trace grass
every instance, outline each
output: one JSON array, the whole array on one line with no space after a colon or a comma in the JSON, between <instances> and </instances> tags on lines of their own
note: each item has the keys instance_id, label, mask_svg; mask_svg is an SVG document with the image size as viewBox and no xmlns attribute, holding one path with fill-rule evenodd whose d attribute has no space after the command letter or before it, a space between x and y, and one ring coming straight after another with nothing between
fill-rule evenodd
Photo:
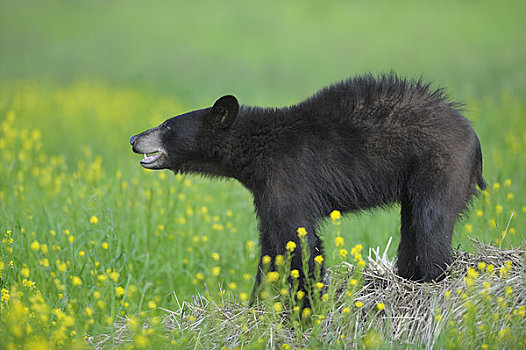
<instances>
[{"instance_id":1,"label":"grass","mask_svg":"<svg viewBox=\"0 0 526 350\"><path fill-rule=\"evenodd\" d=\"M243 329L256 316L243 306L253 285L258 255L256 219L249 193L236 182L145 171L138 165L140 157L131 153L127 138L176 114L210 104L220 95L234 92L244 104L281 105L297 102L323 85L354 73L390 71L434 80L466 105L466 112L481 140L488 190L475 200L469 212L455 227L454 244L470 251L469 236L507 249L524 243L526 223L526 98L524 62L526 54L522 41L524 4L520 2L461 4L446 1L438 5L415 2L351 2L320 6L313 2L260 5L255 9L242 2L208 4L206 12L192 4L151 2L147 9L135 2L68 4L61 2L3 2L0 14L0 31L10 34L0 37L0 258L0 348L86 347L85 338L120 331L121 317L130 318L134 347L170 345L207 347L213 342L197 332L166 331L168 310L180 310L182 315L196 317L187 324L200 326L195 304L206 299L207 329L221 333L221 309L230 302L241 316L227 325L233 330ZM353 264L352 248L362 244L364 257L370 248L385 247L392 236L388 257L395 257L399 236L399 207L346 216L337 228L328 221L322 228L329 266L341 265L340 248L349 251L344 261ZM256 348L271 344L276 347L307 346L317 333L316 323L297 328L297 336L307 342L290 342L290 325L272 305L260 313L265 319L259 328L250 329L244 342ZM364 327L346 339L362 346L373 345L389 347L390 338ZM450 348L464 344L450 327L442 327L438 339L455 339ZM332 298L329 307L314 310L314 322L338 307ZM344 247L334 247L338 234L346 241ZM282 339L263 331L276 328ZM350 331L349 318L337 319ZM514 311L524 304L524 299L517 299ZM510 340L510 348L525 339ZM358 293L347 300L351 308ZM453 320L444 312L444 324ZM494 316L478 313L486 321ZM153 327L141 328L146 319ZM193 305L187 313L182 305ZM328 332L325 339L338 337Z\"/></svg>"},{"instance_id":2,"label":"grass","mask_svg":"<svg viewBox=\"0 0 526 350\"><path fill-rule=\"evenodd\" d=\"M424 285L398 278L393 268L394 262L377 252L368 257L368 268L360 272L345 262L335 265L330 269L327 289L320 302L312 301L311 308L302 310L293 306L299 301L290 299L287 292L279 294L280 287L288 291L287 284L278 280L269 283L275 297L267 299L257 307L247 308L229 292L223 292L218 302L202 296L181 303L176 310L166 310L162 318L145 313L141 319L135 316L118 320L112 333L90 337L90 342L100 348L112 344L133 344L140 335L139 326L157 336L149 337L158 345L170 343L180 347L227 348L259 347L276 348L322 348L326 347L350 349L389 347L387 343L422 348L523 348L526 340L523 331L526 324L524 300L526 291L524 281L524 249L504 250L472 241L475 253L456 251L448 276L443 282ZM355 246L351 255L360 263L361 253ZM289 305L283 313L283 305ZM314 292L320 291L316 286Z\"/></svg>"}]
</instances>

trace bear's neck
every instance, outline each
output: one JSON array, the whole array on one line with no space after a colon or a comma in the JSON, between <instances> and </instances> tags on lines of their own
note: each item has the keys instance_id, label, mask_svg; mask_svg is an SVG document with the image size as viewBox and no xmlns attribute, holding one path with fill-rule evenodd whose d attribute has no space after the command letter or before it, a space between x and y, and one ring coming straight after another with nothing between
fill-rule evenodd
<instances>
[{"instance_id":1,"label":"bear's neck","mask_svg":"<svg viewBox=\"0 0 526 350\"><path fill-rule=\"evenodd\" d=\"M280 133L281 128L276 128L276 124L286 124L288 108L279 109L242 106L236 119L230 129L218 132L213 138L217 142L214 148L212 158L217 170L224 176L234 178L241 182L246 188L254 192L262 189L268 178L268 172L272 171L272 163L278 161L277 156L272 152L273 144L278 139L285 136Z\"/></svg>"}]
</instances>

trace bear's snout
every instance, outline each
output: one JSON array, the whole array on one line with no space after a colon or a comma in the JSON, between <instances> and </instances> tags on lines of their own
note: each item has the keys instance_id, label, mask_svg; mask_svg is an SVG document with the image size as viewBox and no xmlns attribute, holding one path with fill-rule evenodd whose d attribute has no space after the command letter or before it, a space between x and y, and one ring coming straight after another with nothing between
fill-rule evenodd
<instances>
[{"instance_id":1,"label":"bear's snout","mask_svg":"<svg viewBox=\"0 0 526 350\"><path fill-rule=\"evenodd\" d=\"M135 135L131 137L130 136L129 142L130 140L130 144L133 146L139 135Z\"/></svg>"}]
</instances>

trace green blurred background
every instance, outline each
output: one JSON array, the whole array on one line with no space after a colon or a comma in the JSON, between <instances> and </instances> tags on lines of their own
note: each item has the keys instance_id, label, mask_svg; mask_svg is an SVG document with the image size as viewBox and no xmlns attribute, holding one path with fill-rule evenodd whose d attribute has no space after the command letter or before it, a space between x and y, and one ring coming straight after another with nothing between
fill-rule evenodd
<instances>
[{"instance_id":1,"label":"green blurred background","mask_svg":"<svg viewBox=\"0 0 526 350\"><path fill-rule=\"evenodd\" d=\"M395 71L403 75L434 81L462 101L468 97L492 95L504 87L525 96L526 32L526 4L522 1L360 1L207 1L2 1L0 9L0 80L24 78L64 83L85 79L103 80L121 86L141 87L176 96L190 108L209 104L217 97L226 93L235 93L243 103L279 106L292 103L312 93L322 86L358 73Z\"/></svg>"}]
</instances>

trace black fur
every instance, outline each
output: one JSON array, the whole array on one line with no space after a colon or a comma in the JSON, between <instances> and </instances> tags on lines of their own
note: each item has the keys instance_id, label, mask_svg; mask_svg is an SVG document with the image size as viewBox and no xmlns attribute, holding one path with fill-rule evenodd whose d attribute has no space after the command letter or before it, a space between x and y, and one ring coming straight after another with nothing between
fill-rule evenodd
<instances>
[{"instance_id":1,"label":"black fur","mask_svg":"<svg viewBox=\"0 0 526 350\"><path fill-rule=\"evenodd\" d=\"M211 107L171 118L158 127L132 137L130 141L136 153L161 152L161 156L153 162L144 159L144 167L235 178L252 192L259 222L261 255L275 256L284 253L286 241L298 241L296 231L298 227L306 227L311 254L310 267L314 266L313 257L323 252L317 232L318 223L332 211L351 212L385 205L395 202L401 202L401 240L398 250L398 274L414 280L429 281L440 279L451 260L451 238L455 221L477 191L476 187L485 188L482 172L482 159L479 141L469 122L461 114L457 104L448 102L441 90L430 90L429 86L418 81L408 81L389 75L377 78L367 75L346 80L323 89L313 96L294 106L279 109L239 106L235 96L224 96ZM300 269L301 258L298 250L291 267ZM256 288L259 283L261 269L257 269Z\"/></svg>"}]
</instances>

